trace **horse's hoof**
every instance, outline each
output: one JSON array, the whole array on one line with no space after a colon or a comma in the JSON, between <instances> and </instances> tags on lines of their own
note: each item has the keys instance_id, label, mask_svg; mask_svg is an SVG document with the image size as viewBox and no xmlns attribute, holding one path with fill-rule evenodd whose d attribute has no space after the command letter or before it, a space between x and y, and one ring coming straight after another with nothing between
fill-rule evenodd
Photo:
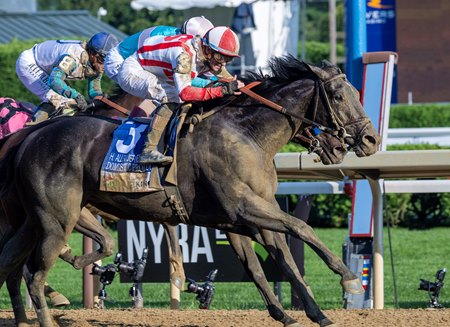
<instances>
[{"instance_id":1,"label":"horse's hoof","mask_svg":"<svg viewBox=\"0 0 450 327\"><path fill-rule=\"evenodd\" d=\"M285 324L284 327L301 327L301 324L299 322L295 322L293 323Z\"/></svg>"},{"instance_id":2,"label":"horse's hoof","mask_svg":"<svg viewBox=\"0 0 450 327\"><path fill-rule=\"evenodd\" d=\"M322 319L319 323L320 327L326 327L324 326L331 327L338 327L338 325L334 323L330 320L327 318Z\"/></svg>"},{"instance_id":3,"label":"horse's hoof","mask_svg":"<svg viewBox=\"0 0 450 327\"><path fill-rule=\"evenodd\" d=\"M70 301L62 294L57 292L53 292L48 295L48 296L53 307L61 307L70 305Z\"/></svg>"},{"instance_id":4,"label":"horse's hoof","mask_svg":"<svg viewBox=\"0 0 450 327\"><path fill-rule=\"evenodd\" d=\"M341 280L341 284L345 292L352 294L363 294L365 291L362 285L360 280L357 277L356 279L348 280Z\"/></svg>"}]
</instances>

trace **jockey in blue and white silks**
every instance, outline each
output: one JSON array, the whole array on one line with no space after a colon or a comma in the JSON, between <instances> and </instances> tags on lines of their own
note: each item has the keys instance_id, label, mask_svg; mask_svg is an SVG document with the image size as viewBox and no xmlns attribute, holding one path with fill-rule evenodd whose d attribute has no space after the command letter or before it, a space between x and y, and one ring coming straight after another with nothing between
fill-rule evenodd
<instances>
[{"instance_id":1,"label":"jockey in blue and white silks","mask_svg":"<svg viewBox=\"0 0 450 327\"><path fill-rule=\"evenodd\" d=\"M50 40L37 44L32 48L21 53L16 63L16 72L19 78L26 87L43 101L36 112L35 121L44 120L57 109L69 109L74 106L82 110L86 110L87 102L83 95L67 84L67 80L88 80L88 95L92 98L102 93L101 82L103 71L103 63L107 52L118 43L114 35L102 32L94 35L87 43L75 40Z\"/></svg>"}]
</instances>

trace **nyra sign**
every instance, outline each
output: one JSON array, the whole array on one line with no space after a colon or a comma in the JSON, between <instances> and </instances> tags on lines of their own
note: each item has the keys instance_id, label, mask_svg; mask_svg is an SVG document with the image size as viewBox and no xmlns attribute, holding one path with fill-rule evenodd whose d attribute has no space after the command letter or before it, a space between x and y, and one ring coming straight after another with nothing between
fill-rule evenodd
<instances>
[{"instance_id":1,"label":"nyra sign","mask_svg":"<svg viewBox=\"0 0 450 327\"><path fill-rule=\"evenodd\" d=\"M210 271L218 269L216 281L221 282L230 282L249 281L248 277L236 255L229 244L225 234L217 230L203 227L182 225L177 227L183 258L184 268L186 276L195 280L204 280ZM119 221L118 225L119 245L119 250L122 254L122 261L132 262L141 258L144 248L148 246L148 257L143 282L165 282L169 280L168 248L163 226L149 222L135 221ZM257 243L253 243L254 249L269 281L282 281L281 276L274 262L262 246Z\"/></svg>"}]
</instances>

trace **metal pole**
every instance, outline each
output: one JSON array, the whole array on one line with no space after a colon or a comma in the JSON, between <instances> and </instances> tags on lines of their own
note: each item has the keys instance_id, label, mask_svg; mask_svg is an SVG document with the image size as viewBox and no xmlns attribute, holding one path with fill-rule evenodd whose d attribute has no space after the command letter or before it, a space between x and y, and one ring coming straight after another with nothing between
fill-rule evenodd
<instances>
[{"instance_id":1,"label":"metal pole","mask_svg":"<svg viewBox=\"0 0 450 327\"><path fill-rule=\"evenodd\" d=\"M94 299L93 292L94 286L93 275L90 274L92 270L93 265L92 264L83 268L83 302L84 308L94 308ZM83 253L89 253L93 251L93 240L83 235Z\"/></svg>"},{"instance_id":2,"label":"metal pole","mask_svg":"<svg viewBox=\"0 0 450 327\"><path fill-rule=\"evenodd\" d=\"M301 275L304 276L305 274L304 261L304 242L298 239L291 237L289 240L289 247L295 262L298 268ZM297 207L294 210L293 215L306 223L308 221L312 203L312 195L299 195ZM291 288L291 305L293 309L300 310L305 310L304 305L300 298L300 296L295 290Z\"/></svg>"},{"instance_id":3,"label":"metal pole","mask_svg":"<svg viewBox=\"0 0 450 327\"><path fill-rule=\"evenodd\" d=\"M302 47L301 54L301 58L302 60L306 60L306 0L300 0L300 5L301 25L301 43Z\"/></svg>"},{"instance_id":4,"label":"metal pole","mask_svg":"<svg viewBox=\"0 0 450 327\"><path fill-rule=\"evenodd\" d=\"M330 62L334 64L336 64L336 0L329 0L329 30L330 52Z\"/></svg>"},{"instance_id":5,"label":"metal pole","mask_svg":"<svg viewBox=\"0 0 450 327\"><path fill-rule=\"evenodd\" d=\"M374 309L384 309L384 275L383 242L383 200L381 182L382 181L369 178L367 178L372 191L373 201L374 227L373 248L373 269L374 273L373 278L374 285L373 286Z\"/></svg>"},{"instance_id":6,"label":"metal pole","mask_svg":"<svg viewBox=\"0 0 450 327\"><path fill-rule=\"evenodd\" d=\"M347 0L346 3L346 40L347 50L346 73L349 80L358 90L361 90L362 86L363 67L362 58L363 53L367 52L366 20L366 0Z\"/></svg>"}]
</instances>

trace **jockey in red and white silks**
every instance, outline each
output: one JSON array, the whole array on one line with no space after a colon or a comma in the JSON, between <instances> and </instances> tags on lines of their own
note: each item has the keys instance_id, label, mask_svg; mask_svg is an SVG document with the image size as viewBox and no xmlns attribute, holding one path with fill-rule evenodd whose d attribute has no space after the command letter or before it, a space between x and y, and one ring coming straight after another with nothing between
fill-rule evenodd
<instances>
[{"instance_id":1,"label":"jockey in red and white silks","mask_svg":"<svg viewBox=\"0 0 450 327\"><path fill-rule=\"evenodd\" d=\"M207 31L214 27L210 21L201 15L200 17L192 17L184 22L181 28L177 28L172 26L157 26L151 27L130 36L121 41L118 45L109 51L106 57L104 66L106 75L117 83L118 83L118 76L119 70L125 59L132 55L132 54L138 50L139 44L142 44L145 39L152 36L156 36L160 35L165 36L169 36L181 34L200 35L198 36L203 37Z\"/></svg>"},{"instance_id":2,"label":"jockey in red and white silks","mask_svg":"<svg viewBox=\"0 0 450 327\"><path fill-rule=\"evenodd\" d=\"M192 86L192 79L201 74L208 73L219 74L228 62L239 55L239 42L236 35L227 27L219 26L208 31L203 39L198 36L187 35L161 36L154 36L146 39L140 44L137 52L125 60L119 72L118 81L120 86L126 91L136 96L149 99L154 99L160 102L168 102L202 101L224 96L224 94L232 94L243 84L236 80L232 85L233 90L227 93L228 89L220 86L205 88Z\"/></svg>"}]
</instances>

